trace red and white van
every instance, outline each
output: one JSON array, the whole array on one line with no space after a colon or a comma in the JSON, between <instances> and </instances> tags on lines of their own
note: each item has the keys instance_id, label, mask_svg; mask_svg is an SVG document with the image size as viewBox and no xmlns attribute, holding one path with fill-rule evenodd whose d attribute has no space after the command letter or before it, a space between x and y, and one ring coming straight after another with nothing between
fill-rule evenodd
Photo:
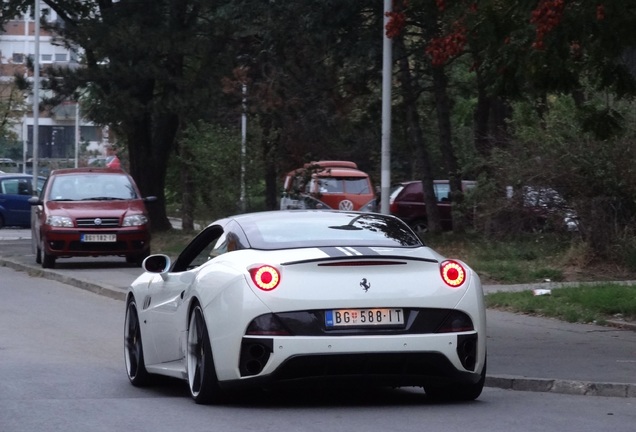
<instances>
[{"instance_id":1,"label":"red and white van","mask_svg":"<svg viewBox=\"0 0 636 432\"><path fill-rule=\"evenodd\" d=\"M368 174L358 169L357 163L349 161L317 161L305 164L303 168L296 169L288 173L284 180L283 194L281 198L280 209L325 209L348 210L367 212L376 212L376 195L370 178Z\"/></svg>"}]
</instances>

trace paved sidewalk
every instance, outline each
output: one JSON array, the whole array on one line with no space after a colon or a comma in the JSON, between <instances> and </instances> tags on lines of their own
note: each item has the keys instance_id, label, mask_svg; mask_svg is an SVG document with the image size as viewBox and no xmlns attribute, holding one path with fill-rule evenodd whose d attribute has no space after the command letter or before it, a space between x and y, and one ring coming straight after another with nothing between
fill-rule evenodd
<instances>
[{"instance_id":1,"label":"paved sidewalk","mask_svg":"<svg viewBox=\"0 0 636 432\"><path fill-rule=\"evenodd\" d=\"M595 396L630 397L636 398L636 330L627 325L620 328L568 323L552 319L515 314L488 309L488 367L487 386L515 390L562 393ZM26 272L35 277L45 277L116 299L124 299L127 287L142 272L140 268L127 266L122 259L78 261L60 261L55 269L43 269L35 263L34 256L28 253L13 254L9 233L3 229L0 233L0 266ZM487 293L504 290L515 291L540 288L549 290L567 284L549 284L531 285L486 285L483 290ZM11 237L25 238L16 230L11 233Z\"/></svg>"}]
</instances>

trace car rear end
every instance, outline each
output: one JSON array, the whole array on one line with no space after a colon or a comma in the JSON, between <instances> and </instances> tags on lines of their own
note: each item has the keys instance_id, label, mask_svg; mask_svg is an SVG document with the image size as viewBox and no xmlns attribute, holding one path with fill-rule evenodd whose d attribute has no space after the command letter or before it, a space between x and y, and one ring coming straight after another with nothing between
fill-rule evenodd
<instances>
[{"instance_id":1,"label":"car rear end","mask_svg":"<svg viewBox=\"0 0 636 432\"><path fill-rule=\"evenodd\" d=\"M485 363L485 314L480 280L465 263L448 261L424 246L416 248L395 249L358 247L340 248L299 249L292 252L272 252L267 265L259 265L249 270L245 298L256 297L242 317L236 317L236 327L243 329L239 351L231 349L233 339L221 338L213 341L219 365L239 365L216 371L220 379L227 385L238 385L256 381L274 385L311 381L324 383L348 380L360 383L399 386L424 386L442 382L473 383L480 381ZM212 322L220 318L210 315ZM252 251L238 251L248 255Z\"/></svg>"}]
</instances>

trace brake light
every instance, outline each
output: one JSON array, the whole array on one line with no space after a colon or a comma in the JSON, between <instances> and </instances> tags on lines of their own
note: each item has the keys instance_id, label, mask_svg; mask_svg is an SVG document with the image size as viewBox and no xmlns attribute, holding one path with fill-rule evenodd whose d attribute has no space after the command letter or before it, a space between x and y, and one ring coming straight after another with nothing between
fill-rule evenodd
<instances>
[{"instance_id":1,"label":"brake light","mask_svg":"<svg viewBox=\"0 0 636 432\"><path fill-rule=\"evenodd\" d=\"M278 285L280 281L280 274L278 270L271 266L267 265L261 265L263 266L256 267L249 270L252 280L256 285L259 288L265 291L269 291L275 289Z\"/></svg>"},{"instance_id":2,"label":"brake light","mask_svg":"<svg viewBox=\"0 0 636 432\"><path fill-rule=\"evenodd\" d=\"M466 278L466 274L465 270L462 265L455 261L451 260L448 260L441 263L440 270L442 278L447 285L454 288L461 286L464 282Z\"/></svg>"}]
</instances>

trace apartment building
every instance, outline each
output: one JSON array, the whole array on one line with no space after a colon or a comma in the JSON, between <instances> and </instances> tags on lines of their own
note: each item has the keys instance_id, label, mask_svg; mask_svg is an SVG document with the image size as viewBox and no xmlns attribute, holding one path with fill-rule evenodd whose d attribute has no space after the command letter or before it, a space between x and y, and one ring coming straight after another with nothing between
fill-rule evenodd
<instances>
[{"instance_id":1,"label":"apartment building","mask_svg":"<svg viewBox=\"0 0 636 432\"><path fill-rule=\"evenodd\" d=\"M68 101L49 110L41 110L38 117L38 159L42 161L42 166L58 163L75 158L76 148L85 147L93 155L105 155L108 144L108 132L81 118L81 111L75 101ZM0 98L15 97L15 89L12 93L15 73L33 80L33 74L27 69L27 58L34 58L36 41L35 34L35 22L28 13L8 21L0 32ZM77 54L57 41L55 36L41 28L39 40L39 60L41 75L51 66L79 67ZM13 119L12 128L23 146L22 163L33 157L33 94L20 95L22 100ZM55 11L49 9L45 4L41 2L41 12L51 23L58 19ZM86 153L84 151L80 165L87 164ZM46 91L40 90L40 99L47 96ZM3 155L0 148L0 157L10 157L15 155Z\"/></svg>"}]
</instances>

